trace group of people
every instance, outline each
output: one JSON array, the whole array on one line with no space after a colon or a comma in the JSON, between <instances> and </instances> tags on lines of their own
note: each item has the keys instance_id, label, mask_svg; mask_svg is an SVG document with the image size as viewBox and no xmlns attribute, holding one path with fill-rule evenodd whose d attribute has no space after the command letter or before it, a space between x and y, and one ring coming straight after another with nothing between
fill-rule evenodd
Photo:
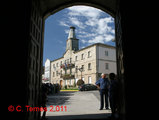
<instances>
[{"instance_id":1,"label":"group of people","mask_svg":"<svg viewBox=\"0 0 159 120\"><path fill-rule=\"evenodd\" d=\"M48 91L48 95L55 94L55 93L59 93L60 89L60 85L56 83L57 84L47 83L43 83L44 86L47 87Z\"/></svg>"},{"instance_id":2,"label":"group of people","mask_svg":"<svg viewBox=\"0 0 159 120\"><path fill-rule=\"evenodd\" d=\"M47 99L47 95L58 93L59 93L60 89L60 85L58 84L54 84L48 83L44 84L44 82L41 87L41 107L46 108ZM44 110L42 115L41 120L47 120L46 115L46 110Z\"/></svg>"},{"instance_id":3,"label":"group of people","mask_svg":"<svg viewBox=\"0 0 159 120\"><path fill-rule=\"evenodd\" d=\"M114 73L110 73L109 76L109 80L106 75L107 74L102 73L101 76L101 78L95 83L98 89L99 89L100 95L100 109L98 110L103 110L104 104L104 97L105 99L105 108L108 109L109 109L109 103L110 101L110 106L112 114L111 115L112 118L115 118L116 113L117 115L118 102L117 104L118 98L118 83L116 79L116 75Z\"/></svg>"}]
</instances>

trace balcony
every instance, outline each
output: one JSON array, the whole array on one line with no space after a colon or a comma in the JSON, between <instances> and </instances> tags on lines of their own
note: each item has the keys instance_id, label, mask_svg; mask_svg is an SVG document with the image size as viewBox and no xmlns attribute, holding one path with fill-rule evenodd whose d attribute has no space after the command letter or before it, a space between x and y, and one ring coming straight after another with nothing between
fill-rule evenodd
<instances>
[{"instance_id":1,"label":"balcony","mask_svg":"<svg viewBox=\"0 0 159 120\"><path fill-rule=\"evenodd\" d=\"M64 80L67 79L74 79L75 77L75 75L69 74L64 74L59 77L63 78Z\"/></svg>"},{"instance_id":2,"label":"balcony","mask_svg":"<svg viewBox=\"0 0 159 120\"><path fill-rule=\"evenodd\" d=\"M75 66L75 64L71 63L67 64L63 64L59 67L62 69L63 67L64 70L72 68L76 67Z\"/></svg>"}]
</instances>

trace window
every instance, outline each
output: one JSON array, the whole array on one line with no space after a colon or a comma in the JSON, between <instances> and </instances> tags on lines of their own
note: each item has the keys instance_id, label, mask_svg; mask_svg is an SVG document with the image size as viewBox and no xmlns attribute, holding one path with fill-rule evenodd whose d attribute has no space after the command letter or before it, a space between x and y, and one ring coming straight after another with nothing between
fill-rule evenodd
<instances>
[{"instance_id":1,"label":"window","mask_svg":"<svg viewBox=\"0 0 159 120\"><path fill-rule=\"evenodd\" d=\"M72 80L70 80L70 85L72 85Z\"/></svg>"},{"instance_id":2,"label":"window","mask_svg":"<svg viewBox=\"0 0 159 120\"><path fill-rule=\"evenodd\" d=\"M75 61L79 60L78 59L78 56L75 56Z\"/></svg>"},{"instance_id":3,"label":"window","mask_svg":"<svg viewBox=\"0 0 159 120\"><path fill-rule=\"evenodd\" d=\"M91 84L91 76L89 76L88 79L88 84Z\"/></svg>"},{"instance_id":4,"label":"window","mask_svg":"<svg viewBox=\"0 0 159 120\"><path fill-rule=\"evenodd\" d=\"M105 63L105 69L108 70L109 68L109 64L107 63Z\"/></svg>"},{"instance_id":5,"label":"window","mask_svg":"<svg viewBox=\"0 0 159 120\"><path fill-rule=\"evenodd\" d=\"M67 64L69 64L69 59L67 59Z\"/></svg>"},{"instance_id":6,"label":"window","mask_svg":"<svg viewBox=\"0 0 159 120\"><path fill-rule=\"evenodd\" d=\"M56 67L58 67L58 63L56 63Z\"/></svg>"},{"instance_id":7,"label":"window","mask_svg":"<svg viewBox=\"0 0 159 120\"><path fill-rule=\"evenodd\" d=\"M70 63L72 63L72 58L70 58Z\"/></svg>"},{"instance_id":8,"label":"window","mask_svg":"<svg viewBox=\"0 0 159 120\"><path fill-rule=\"evenodd\" d=\"M53 64L53 68L55 68L55 64Z\"/></svg>"},{"instance_id":9,"label":"window","mask_svg":"<svg viewBox=\"0 0 159 120\"><path fill-rule=\"evenodd\" d=\"M91 51L88 51L88 58L91 57Z\"/></svg>"},{"instance_id":10,"label":"window","mask_svg":"<svg viewBox=\"0 0 159 120\"><path fill-rule=\"evenodd\" d=\"M61 66L62 64L62 60L60 64Z\"/></svg>"},{"instance_id":11,"label":"window","mask_svg":"<svg viewBox=\"0 0 159 120\"><path fill-rule=\"evenodd\" d=\"M76 84L78 80L78 79L77 77L75 80Z\"/></svg>"},{"instance_id":12,"label":"window","mask_svg":"<svg viewBox=\"0 0 159 120\"><path fill-rule=\"evenodd\" d=\"M67 85L67 80L65 80L65 85Z\"/></svg>"},{"instance_id":13,"label":"window","mask_svg":"<svg viewBox=\"0 0 159 120\"><path fill-rule=\"evenodd\" d=\"M84 58L84 54L81 55L81 60L85 59Z\"/></svg>"},{"instance_id":14,"label":"window","mask_svg":"<svg viewBox=\"0 0 159 120\"><path fill-rule=\"evenodd\" d=\"M81 66L83 69L84 72L84 65Z\"/></svg>"},{"instance_id":15,"label":"window","mask_svg":"<svg viewBox=\"0 0 159 120\"><path fill-rule=\"evenodd\" d=\"M76 71L74 72L78 73L78 66L76 66Z\"/></svg>"},{"instance_id":16,"label":"window","mask_svg":"<svg viewBox=\"0 0 159 120\"><path fill-rule=\"evenodd\" d=\"M56 71L56 76L58 76L58 71Z\"/></svg>"},{"instance_id":17,"label":"window","mask_svg":"<svg viewBox=\"0 0 159 120\"><path fill-rule=\"evenodd\" d=\"M49 71L49 66L47 66L46 68L45 66L45 71Z\"/></svg>"},{"instance_id":18,"label":"window","mask_svg":"<svg viewBox=\"0 0 159 120\"><path fill-rule=\"evenodd\" d=\"M53 77L55 77L55 72L53 72Z\"/></svg>"},{"instance_id":19,"label":"window","mask_svg":"<svg viewBox=\"0 0 159 120\"><path fill-rule=\"evenodd\" d=\"M49 73L46 73L46 78L49 78Z\"/></svg>"},{"instance_id":20,"label":"window","mask_svg":"<svg viewBox=\"0 0 159 120\"><path fill-rule=\"evenodd\" d=\"M108 56L108 51L105 51L105 56Z\"/></svg>"},{"instance_id":21,"label":"window","mask_svg":"<svg viewBox=\"0 0 159 120\"><path fill-rule=\"evenodd\" d=\"M91 63L88 63L88 70L91 70Z\"/></svg>"}]
</instances>

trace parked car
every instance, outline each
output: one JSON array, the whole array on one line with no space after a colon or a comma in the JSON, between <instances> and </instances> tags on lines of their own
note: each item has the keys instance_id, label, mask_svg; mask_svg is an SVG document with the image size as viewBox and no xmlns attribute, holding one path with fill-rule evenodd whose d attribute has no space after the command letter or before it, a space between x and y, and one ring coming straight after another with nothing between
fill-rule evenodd
<instances>
[{"instance_id":1,"label":"parked car","mask_svg":"<svg viewBox=\"0 0 159 120\"><path fill-rule=\"evenodd\" d=\"M79 91L84 91L97 90L97 87L95 85L91 84L84 84L80 86L79 87Z\"/></svg>"}]
</instances>

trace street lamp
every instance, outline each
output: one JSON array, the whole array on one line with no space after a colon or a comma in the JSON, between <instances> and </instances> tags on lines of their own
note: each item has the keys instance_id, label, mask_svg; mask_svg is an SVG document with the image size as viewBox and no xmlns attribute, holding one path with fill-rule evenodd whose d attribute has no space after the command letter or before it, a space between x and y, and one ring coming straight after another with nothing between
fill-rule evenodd
<instances>
[{"instance_id":1,"label":"street lamp","mask_svg":"<svg viewBox=\"0 0 159 120\"><path fill-rule=\"evenodd\" d=\"M82 81L82 77L83 65L80 69L79 67L78 69L81 73L81 79Z\"/></svg>"},{"instance_id":2,"label":"street lamp","mask_svg":"<svg viewBox=\"0 0 159 120\"><path fill-rule=\"evenodd\" d=\"M83 65L81 68L77 68L77 71L78 69L81 73L81 79L77 81L77 85L80 87L83 83L84 85L84 81L82 79L82 73L84 69Z\"/></svg>"}]
</instances>

